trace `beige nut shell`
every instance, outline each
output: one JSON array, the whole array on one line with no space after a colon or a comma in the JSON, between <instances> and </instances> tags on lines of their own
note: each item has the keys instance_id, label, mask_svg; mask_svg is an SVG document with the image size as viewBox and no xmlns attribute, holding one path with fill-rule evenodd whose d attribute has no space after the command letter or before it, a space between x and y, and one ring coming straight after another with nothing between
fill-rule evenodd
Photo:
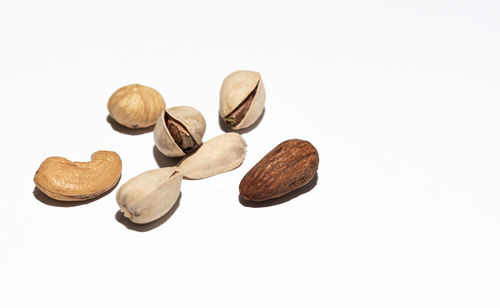
<instances>
[{"instance_id":1,"label":"beige nut shell","mask_svg":"<svg viewBox=\"0 0 500 308\"><path fill-rule=\"evenodd\" d=\"M232 127L234 129L243 129L255 123L262 114L264 109L264 105L266 97L264 87L260 73L251 71L235 71L226 77L224 80L220 90L220 115L223 119L226 117L241 104L250 93L257 87L255 95L249 109L241 122L237 125Z\"/></svg>"},{"instance_id":2,"label":"beige nut shell","mask_svg":"<svg viewBox=\"0 0 500 308\"><path fill-rule=\"evenodd\" d=\"M34 178L35 185L45 194L51 198L63 201L76 201L94 198L104 193L113 187L118 181L121 175L122 165L121 159L117 153L110 151L98 151L92 154L90 162L74 162L62 157L49 157L41 164Z\"/></svg>"},{"instance_id":3,"label":"beige nut shell","mask_svg":"<svg viewBox=\"0 0 500 308\"><path fill-rule=\"evenodd\" d=\"M184 126L199 146L202 144L202 139L206 129L206 122L202 114L195 108L188 106L176 106L163 111L157 120L154 131L154 138L156 146L160 152L169 157L181 157L186 155L182 149L175 142L166 124L165 115L167 114Z\"/></svg>"},{"instance_id":4,"label":"beige nut shell","mask_svg":"<svg viewBox=\"0 0 500 308\"><path fill-rule=\"evenodd\" d=\"M207 141L194 153L188 156L179 163L179 168L184 177L192 179L200 179L209 177L229 171L241 165L246 155L246 143L239 133L231 132L221 135L220 135Z\"/></svg>"},{"instance_id":5,"label":"beige nut shell","mask_svg":"<svg viewBox=\"0 0 500 308\"><path fill-rule=\"evenodd\" d=\"M173 207L179 196L182 179L182 176L176 167L167 167L146 171L131 179L121 186L116 195L116 200L121 210L125 216L135 223L142 224L151 222L159 218L164 215Z\"/></svg>"},{"instance_id":6,"label":"beige nut shell","mask_svg":"<svg viewBox=\"0 0 500 308\"><path fill-rule=\"evenodd\" d=\"M131 84L133 85L124 86L113 93L108 102L107 107L111 117L122 125L134 129L149 127L154 125L161 113L165 108L165 103L161 94L154 89L140 84Z\"/></svg>"}]
</instances>

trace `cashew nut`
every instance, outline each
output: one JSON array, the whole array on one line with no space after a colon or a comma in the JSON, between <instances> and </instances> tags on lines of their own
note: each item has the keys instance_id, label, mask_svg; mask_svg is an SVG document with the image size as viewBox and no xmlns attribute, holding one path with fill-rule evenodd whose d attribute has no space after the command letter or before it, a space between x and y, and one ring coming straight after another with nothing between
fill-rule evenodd
<instances>
[{"instance_id":1,"label":"cashew nut","mask_svg":"<svg viewBox=\"0 0 500 308\"><path fill-rule=\"evenodd\" d=\"M51 198L63 201L76 201L94 198L104 193L113 187L118 181L121 175L122 163L118 154L111 151L98 151L92 154L90 162L74 162L62 157L49 157L41 164L34 177L34 181L37 188Z\"/></svg>"}]
</instances>

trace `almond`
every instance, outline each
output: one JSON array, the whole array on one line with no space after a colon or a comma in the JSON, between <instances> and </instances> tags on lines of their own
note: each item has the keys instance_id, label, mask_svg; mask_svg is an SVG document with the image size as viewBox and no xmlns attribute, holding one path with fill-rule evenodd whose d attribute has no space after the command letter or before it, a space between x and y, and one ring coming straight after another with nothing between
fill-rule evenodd
<instances>
[{"instance_id":1,"label":"almond","mask_svg":"<svg viewBox=\"0 0 500 308\"><path fill-rule=\"evenodd\" d=\"M315 147L308 141L296 139L291 139L281 143L272 150L259 161L242 179L239 186L240 195L245 199L251 201L262 201L280 197L309 183L312 179L317 171L319 163L319 156Z\"/></svg>"}]
</instances>

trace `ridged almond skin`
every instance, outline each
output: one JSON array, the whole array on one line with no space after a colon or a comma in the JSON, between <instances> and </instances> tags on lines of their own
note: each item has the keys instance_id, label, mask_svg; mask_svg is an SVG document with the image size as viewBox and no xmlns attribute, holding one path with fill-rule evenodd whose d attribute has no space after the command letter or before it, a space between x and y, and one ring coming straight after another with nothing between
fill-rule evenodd
<instances>
[{"instance_id":1,"label":"ridged almond skin","mask_svg":"<svg viewBox=\"0 0 500 308\"><path fill-rule=\"evenodd\" d=\"M149 127L155 124L160 115L165 108L165 103L163 98L159 92L152 88L138 84L132 84L121 88L114 92L108 101L107 107L111 117L122 125L134 129Z\"/></svg>"},{"instance_id":2,"label":"ridged almond skin","mask_svg":"<svg viewBox=\"0 0 500 308\"><path fill-rule=\"evenodd\" d=\"M35 185L46 195L54 199L62 201L78 201L90 199L97 197L110 189L117 183L121 176L122 164L120 157L117 153L110 151L98 151L92 154L90 162L74 162L62 157L50 157L43 161L36 173L34 179Z\"/></svg>"},{"instance_id":3,"label":"ridged almond skin","mask_svg":"<svg viewBox=\"0 0 500 308\"><path fill-rule=\"evenodd\" d=\"M315 147L308 141L296 139L291 139L281 143L262 158L243 178L240 183L239 188L240 194L244 199L257 202L280 197L309 183L317 172L319 164L319 154Z\"/></svg>"}]
</instances>

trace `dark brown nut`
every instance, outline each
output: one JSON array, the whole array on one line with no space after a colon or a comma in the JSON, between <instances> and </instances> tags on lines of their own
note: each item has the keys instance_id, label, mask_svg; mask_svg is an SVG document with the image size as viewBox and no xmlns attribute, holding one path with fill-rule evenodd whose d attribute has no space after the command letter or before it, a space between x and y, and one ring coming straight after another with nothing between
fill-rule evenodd
<instances>
[{"instance_id":1,"label":"dark brown nut","mask_svg":"<svg viewBox=\"0 0 500 308\"><path fill-rule=\"evenodd\" d=\"M262 201L280 197L309 183L317 172L319 161L319 155L315 147L307 141L296 139L291 139L281 143L259 161L242 179L239 186L240 195L245 199L251 201Z\"/></svg>"}]
</instances>

